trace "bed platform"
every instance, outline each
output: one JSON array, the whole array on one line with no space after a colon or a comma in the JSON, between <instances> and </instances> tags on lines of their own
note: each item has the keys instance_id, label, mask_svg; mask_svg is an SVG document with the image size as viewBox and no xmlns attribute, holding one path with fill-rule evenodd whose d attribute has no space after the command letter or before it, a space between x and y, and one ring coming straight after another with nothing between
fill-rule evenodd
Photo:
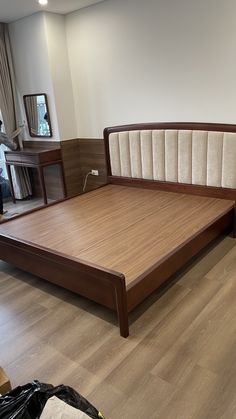
<instances>
[{"instance_id":1,"label":"bed platform","mask_svg":"<svg viewBox=\"0 0 236 419\"><path fill-rule=\"evenodd\" d=\"M0 224L0 258L22 269L95 301L117 312L121 335L126 338L129 334L128 313L198 252L219 235L226 231L234 229L235 219L236 176L233 164L236 160L236 127L229 125L220 126L215 124L193 127L174 124L149 124L144 126L136 125L105 129L105 140L108 174L108 184L96 190L40 209Z\"/></svg>"}]
</instances>

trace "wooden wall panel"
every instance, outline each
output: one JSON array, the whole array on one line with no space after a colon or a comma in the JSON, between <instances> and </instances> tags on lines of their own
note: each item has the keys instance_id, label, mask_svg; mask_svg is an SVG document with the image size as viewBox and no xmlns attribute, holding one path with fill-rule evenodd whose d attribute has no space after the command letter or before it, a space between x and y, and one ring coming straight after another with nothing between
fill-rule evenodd
<instances>
[{"instance_id":1,"label":"wooden wall panel","mask_svg":"<svg viewBox=\"0 0 236 419\"><path fill-rule=\"evenodd\" d=\"M99 172L99 176L89 176L88 178L87 185L85 190L88 191L95 189L107 183L107 174L105 161L105 157L104 144L102 139L79 139L80 155L80 161L82 173L82 188L85 178L86 174L93 169L98 170Z\"/></svg>"},{"instance_id":2,"label":"wooden wall panel","mask_svg":"<svg viewBox=\"0 0 236 419\"><path fill-rule=\"evenodd\" d=\"M68 140L61 141L62 156L64 169L65 179L67 191L68 196L72 196L82 193L82 186L81 188L82 181L82 174L80 156L79 139L72 139Z\"/></svg>"},{"instance_id":3,"label":"wooden wall panel","mask_svg":"<svg viewBox=\"0 0 236 419\"><path fill-rule=\"evenodd\" d=\"M47 150L48 149L59 148L60 146L60 141L46 140L26 140L28 141L23 141L23 148L43 149Z\"/></svg>"},{"instance_id":4,"label":"wooden wall panel","mask_svg":"<svg viewBox=\"0 0 236 419\"><path fill-rule=\"evenodd\" d=\"M43 140L41 141L28 141L24 142L24 148L45 149L53 148L60 146L62 151L62 155L67 193L68 197L83 193L82 192L84 181L87 173L93 169L98 170L99 172L99 176L89 176L87 181L86 192L97 188L107 183L107 174L105 160L105 156L103 139L70 139L59 142ZM52 166L45 169L45 181L49 199L60 199L62 196L62 190L60 182L60 178L57 166ZM31 174L34 196L41 196L41 192L38 177L35 170L31 170Z\"/></svg>"},{"instance_id":5,"label":"wooden wall panel","mask_svg":"<svg viewBox=\"0 0 236 419\"><path fill-rule=\"evenodd\" d=\"M99 187L107 182L106 173L106 169L104 147L102 139L73 139L62 141L61 144L62 152L66 183L68 196L73 196L82 193L84 181L87 173L93 169L99 170L99 176L89 176L87 182L86 191L90 191Z\"/></svg>"}]
</instances>

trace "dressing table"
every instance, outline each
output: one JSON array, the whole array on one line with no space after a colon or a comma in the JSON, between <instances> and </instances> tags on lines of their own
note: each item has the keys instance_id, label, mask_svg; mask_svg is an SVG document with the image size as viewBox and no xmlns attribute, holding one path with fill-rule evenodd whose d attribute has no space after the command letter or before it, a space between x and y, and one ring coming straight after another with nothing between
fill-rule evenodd
<instances>
[{"instance_id":1,"label":"dressing table","mask_svg":"<svg viewBox=\"0 0 236 419\"><path fill-rule=\"evenodd\" d=\"M15 197L10 166L16 166L34 168L36 169L38 173L43 200L46 205L48 201L46 189L44 175L44 169L46 166L57 165L60 167L61 180L64 197L66 197L66 190L64 174L61 152L61 149L59 148L44 150L35 150L31 148L14 151L5 151L5 160L9 181L12 197L13 202L15 203Z\"/></svg>"}]
</instances>

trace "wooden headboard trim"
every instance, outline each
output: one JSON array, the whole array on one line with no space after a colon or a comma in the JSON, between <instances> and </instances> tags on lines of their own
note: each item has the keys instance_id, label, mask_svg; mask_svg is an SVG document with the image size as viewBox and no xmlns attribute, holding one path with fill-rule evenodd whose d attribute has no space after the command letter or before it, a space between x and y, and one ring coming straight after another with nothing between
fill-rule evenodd
<instances>
[{"instance_id":1,"label":"wooden headboard trim","mask_svg":"<svg viewBox=\"0 0 236 419\"><path fill-rule=\"evenodd\" d=\"M170 192L174 192L194 195L205 196L224 199L236 200L236 189L222 188L207 186L187 184L172 182L161 181L129 178L112 176L108 176L108 182L112 184L128 186L139 187L143 187L149 189L155 189Z\"/></svg>"}]
</instances>

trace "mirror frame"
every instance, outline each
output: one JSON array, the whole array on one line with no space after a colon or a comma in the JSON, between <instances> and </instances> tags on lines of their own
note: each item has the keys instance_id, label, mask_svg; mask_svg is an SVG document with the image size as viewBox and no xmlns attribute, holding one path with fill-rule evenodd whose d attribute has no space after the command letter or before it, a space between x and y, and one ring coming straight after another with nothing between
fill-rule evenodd
<instances>
[{"instance_id":1,"label":"mirror frame","mask_svg":"<svg viewBox=\"0 0 236 419\"><path fill-rule=\"evenodd\" d=\"M42 138L51 138L52 136L52 129L50 117L49 108L47 99L47 95L44 93L38 93L34 94L28 94L23 96L25 112L28 126L29 133L31 137ZM45 103L47 116L47 121L50 133L49 135L36 135L32 130L32 126L31 128L29 116L27 108L27 98L30 97L36 97L38 96L44 96Z\"/></svg>"}]
</instances>

